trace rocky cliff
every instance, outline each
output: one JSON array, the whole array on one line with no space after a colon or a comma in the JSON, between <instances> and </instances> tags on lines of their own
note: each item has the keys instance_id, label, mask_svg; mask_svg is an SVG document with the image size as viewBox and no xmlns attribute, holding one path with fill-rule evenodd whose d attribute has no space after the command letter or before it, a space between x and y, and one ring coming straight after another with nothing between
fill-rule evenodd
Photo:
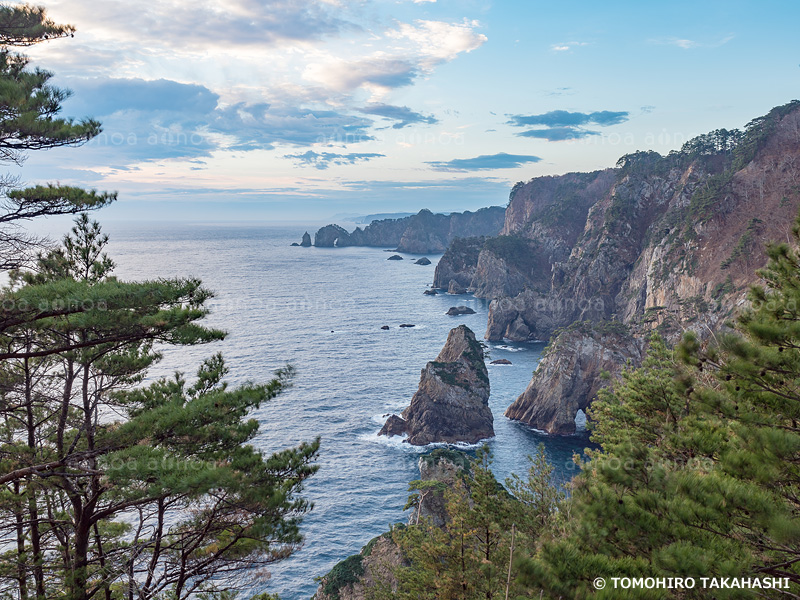
<instances>
[{"instance_id":1,"label":"rocky cliff","mask_svg":"<svg viewBox=\"0 0 800 600\"><path fill-rule=\"evenodd\" d=\"M541 360L528 387L505 412L505 416L527 423L533 428L556 434L571 434L575 432L575 417L579 410L585 410L596 397L598 390L609 385L624 366L639 364L643 357L644 340L630 336L626 327L621 324L595 324L587 322L578 322L566 330L551 343Z\"/></svg>"},{"instance_id":2,"label":"rocky cliff","mask_svg":"<svg viewBox=\"0 0 800 600\"><path fill-rule=\"evenodd\" d=\"M432 443L472 443L494 436L492 413L488 405L489 391L489 379L484 360L483 348L471 330L463 324L450 331L445 345L435 361L430 361L422 371L418 390L400 417L394 415L387 420L379 435L408 435L407 441L414 445L424 445Z\"/></svg>"},{"instance_id":3,"label":"rocky cliff","mask_svg":"<svg viewBox=\"0 0 800 600\"><path fill-rule=\"evenodd\" d=\"M456 237L493 236L499 233L505 221L505 212L503 208L495 206L481 209L475 212L453 213L446 215L433 213L426 209L421 210L418 214L400 219L387 219L374 221L363 229L359 227L350 233L338 225L328 225L318 230L315 236L315 246L322 247L368 246L381 247L391 247L403 252L423 254L444 252L450 242Z\"/></svg>"},{"instance_id":4,"label":"rocky cliff","mask_svg":"<svg viewBox=\"0 0 800 600\"><path fill-rule=\"evenodd\" d=\"M622 157L615 168L591 173L539 178L513 186L501 236L485 240L476 256L475 247L459 256L444 254L448 265L458 265L458 274L478 296L491 300L486 338L493 340L549 339L556 331L577 322L606 323L619 321L628 327L630 333L616 340L610 338L599 344L622 360L631 341L641 340L653 328L673 343L689 328L705 338L718 328L744 303L748 286L756 280L755 270L765 263L764 244L770 240L785 240L800 206L800 103L794 101L750 122L744 130L719 130L695 138L665 157L654 152L638 152ZM571 412L590 401L598 386L578 380L596 378L592 369L563 373L560 369L584 363L599 351L596 337L573 332L569 340L553 344L565 354L560 368L556 354L551 357L507 414L544 430L563 432L571 430L560 411Z\"/></svg>"}]
</instances>

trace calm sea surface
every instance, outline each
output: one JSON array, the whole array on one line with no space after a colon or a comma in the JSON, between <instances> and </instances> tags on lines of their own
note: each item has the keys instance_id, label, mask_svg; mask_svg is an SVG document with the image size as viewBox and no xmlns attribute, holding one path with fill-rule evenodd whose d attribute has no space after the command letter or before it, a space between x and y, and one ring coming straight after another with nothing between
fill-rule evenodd
<instances>
[{"instance_id":1,"label":"calm sea surface","mask_svg":"<svg viewBox=\"0 0 800 600\"><path fill-rule=\"evenodd\" d=\"M109 252L117 264L117 275L126 281L179 276L199 276L216 295L206 324L229 331L227 340L208 346L167 350L164 361L151 374L156 377L180 370L192 375L203 358L222 350L230 370L230 383L268 380L274 370L289 362L299 370L294 387L260 409L256 416L262 425L256 444L267 453L322 436L320 470L310 481L305 494L316 506L304 522L305 546L291 558L271 568L272 578L252 591L278 592L283 600L307 599L316 591L314 580L395 522L403 521L408 481L417 478L420 449L376 436L386 414L403 410L416 390L421 368L438 354L451 328L464 322L482 339L487 319L487 303L469 296L426 296L421 293L432 281L437 255L430 266L414 265L409 254L404 261L386 261L389 254L374 248L325 249L290 247L290 242L299 241L304 229L272 226L194 225L150 226L111 224L104 228L111 236ZM511 473L525 474L528 456L543 441L561 479L574 475L570 456L588 445L585 434L567 438L548 437L503 417L503 410L525 389L545 344L489 344L491 359L508 358L513 366L489 366L496 437L488 443L494 454L494 471L501 481ZM444 314L449 307L466 304L477 311L475 315L449 317ZM401 323L415 323L415 328L399 329Z\"/></svg>"}]
</instances>

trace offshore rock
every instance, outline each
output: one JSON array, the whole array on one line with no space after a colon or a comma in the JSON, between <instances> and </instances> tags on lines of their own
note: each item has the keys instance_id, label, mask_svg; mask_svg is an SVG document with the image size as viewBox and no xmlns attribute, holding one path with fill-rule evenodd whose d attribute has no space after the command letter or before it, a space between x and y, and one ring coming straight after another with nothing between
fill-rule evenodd
<instances>
[{"instance_id":1,"label":"offshore rock","mask_svg":"<svg viewBox=\"0 0 800 600\"><path fill-rule=\"evenodd\" d=\"M492 413L488 405L489 391L489 380L484 358L483 348L471 330L463 324L450 331L445 345L435 361L429 362L421 373L420 384L409 405L399 417L390 418L381 430L378 435L396 435L398 431L408 434L407 441L414 445L424 445L432 443L475 443L482 439L494 436Z\"/></svg>"},{"instance_id":2,"label":"offshore rock","mask_svg":"<svg viewBox=\"0 0 800 600\"><path fill-rule=\"evenodd\" d=\"M397 261L401 260L405 260L400 256L395 254L395 255L390 256L387 260Z\"/></svg>"},{"instance_id":3,"label":"offshore rock","mask_svg":"<svg viewBox=\"0 0 800 600\"><path fill-rule=\"evenodd\" d=\"M302 242L301 240L300 246L305 247L311 247L312 243L310 234L306 231L303 235L302 238Z\"/></svg>"},{"instance_id":4,"label":"offshore rock","mask_svg":"<svg viewBox=\"0 0 800 600\"><path fill-rule=\"evenodd\" d=\"M491 365L512 365L511 361L507 359L497 359L490 362Z\"/></svg>"},{"instance_id":5,"label":"offshore rock","mask_svg":"<svg viewBox=\"0 0 800 600\"><path fill-rule=\"evenodd\" d=\"M472 309L466 306L459 306L455 307L451 307L445 314L449 316L454 316L475 314L477 312Z\"/></svg>"},{"instance_id":6,"label":"offshore rock","mask_svg":"<svg viewBox=\"0 0 800 600\"><path fill-rule=\"evenodd\" d=\"M424 295L438 295L438 292L434 289L428 289L423 292Z\"/></svg>"},{"instance_id":7,"label":"offshore rock","mask_svg":"<svg viewBox=\"0 0 800 600\"><path fill-rule=\"evenodd\" d=\"M431 264L431 262L427 257L423 257L414 262L415 263L413 264L426 266Z\"/></svg>"},{"instance_id":8,"label":"offshore rock","mask_svg":"<svg viewBox=\"0 0 800 600\"><path fill-rule=\"evenodd\" d=\"M330 224L318 230L315 235L314 242L314 246L319 247L342 247L350 245L348 232L343 228L334 224Z\"/></svg>"},{"instance_id":9,"label":"offshore rock","mask_svg":"<svg viewBox=\"0 0 800 600\"><path fill-rule=\"evenodd\" d=\"M579 410L586 410L596 398L598 390L611 384L626 365L638 366L642 360L645 343L640 339L630 336L623 325L618 323L592 324L587 321L572 326L555 338L541 360L527 388L505 412L505 417L523 422L536 429L555 434L567 435L575 432L575 418ZM611 378L600 377L603 372L610 373Z\"/></svg>"}]
</instances>

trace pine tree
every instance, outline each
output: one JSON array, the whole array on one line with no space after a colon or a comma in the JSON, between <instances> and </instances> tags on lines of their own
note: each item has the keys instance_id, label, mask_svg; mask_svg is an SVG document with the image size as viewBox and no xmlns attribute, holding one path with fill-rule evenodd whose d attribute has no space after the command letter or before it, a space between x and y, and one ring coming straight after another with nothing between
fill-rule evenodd
<instances>
[{"instance_id":1,"label":"pine tree","mask_svg":"<svg viewBox=\"0 0 800 600\"><path fill-rule=\"evenodd\" d=\"M180 600L200 591L232 589L245 583L244 569L256 576L259 568L289 555L300 544L299 521L311 505L298 495L306 478L313 474L318 441L266 456L247 444L258 432L258 423L246 415L289 385L291 370L283 369L268 385L247 384L231 391L222 380L227 370L219 354L202 363L193 384L180 375L134 389L159 356L153 343L198 344L222 339L225 333L200 327L210 293L194 280L123 283L112 277L113 262L103 251L108 238L83 214L61 248L39 258L37 272L15 272L6 298L36 298L50 306L63 304L63 291L70 290L83 304L82 311L38 318L9 327L0 339L6 358L0 365L0 500L2 545L6 569L0 569L0 591L21 598L50 598L64 590L69 600L86 600L100 594L109 599L122 596L144 600L169 594Z\"/></svg>"}]
</instances>

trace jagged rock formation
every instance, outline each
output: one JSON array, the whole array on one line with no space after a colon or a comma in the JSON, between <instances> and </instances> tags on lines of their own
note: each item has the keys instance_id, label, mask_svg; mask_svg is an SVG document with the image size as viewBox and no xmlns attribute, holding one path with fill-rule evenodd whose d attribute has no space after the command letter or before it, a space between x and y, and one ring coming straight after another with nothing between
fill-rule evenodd
<instances>
[{"instance_id":1,"label":"jagged rock formation","mask_svg":"<svg viewBox=\"0 0 800 600\"><path fill-rule=\"evenodd\" d=\"M481 209L475 212L453 213L449 215L435 214L426 209L421 210L418 214L400 219L387 219L374 221L363 229L358 227L351 234L338 225L328 225L320 229L315 236L315 246L326 247L365 246L384 247L391 246L402 252L419 254L444 252L451 240L458 236L478 236L495 235L502 229L505 217L504 208L495 206Z\"/></svg>"},{"instance_id":2,"label":"jagged rock formation","mask_svg":"<svg viewBox=\"0 0 800 600\"><path fill-rule=\"evenodd\" d=\"M463 324L450 331L447 341L436 360L428 363L421 373L419 388L400 417L394 415L388 419L378 435L408 435L407 441L414 445L424 445L432 443L474 443L494 435L492 414L488 405L489 391L488 373L484 361L483 348L471 330Z\"/></svg>"},{"instance_id":3,"label":"jagged rock formation","mask_svg":"<svg viewBox=\"0 0 800 600\"><path fill-rule=\"evenodd\" d=\"M585 410L596 397L598 390L609 385L613 379L601 377L601 373L606 372L613 376L618 374L625 364L639 364L643 356L643 340L628 335L627 329L619 323L617 327L598 325L585 322L576 324L557 337L541 360L528 387L506 411L504 416L527 423L534 428L556 434L571 434L575 432L575 418L578 411Z\"/></svg>"},{"instance_id":4,"label":"jagged rock formation","mask_svg":"<svg viewBox=\"0 0 800 600\"><path fill-rule=\"evenodd\" d=\"M765 263L764 242L785 239L800 205L800 102L793 102L751 122L743 132L720 130L694 139L665 157L653 152L638 152L622 157L615 168L591 173L538 178L514 186L501 235L484 241L475 255L478 242L453 244L438 263L436 284L442 286L444 276L472 290L477 297L491 299L486 338L494 341L548 339L559 329L580 321L599 323L619 321L630 327L630 338L642 339L654 328L673 343L688 328L705 337L718 328L745 302L747 287L756 280L755 270ZM540 374L535 389L555 388L557 382L568 394L523 394L528 405L521 409L519 399L509 415L548 430L543 416L534 417L534 402L563 406L568 396L577 398L575 406L587 404L596 386L552 380ZM605 340L607 351L624 356L629 339ZM597 344L597 340L588 336L584 343ZM574 339L562 348L577 347Z\"/></svg>"},{"instance_id":5,"label":"jagged rock formation","mask_svg":"<svg viewBox=\"0 0 800 600\"><path fill-rule=\"evenodd\" d=\"M302 240L300 244L301 247L310 247L312 244L310 235L307 231L302 235Z\"/></svg>"}]
</instances>

